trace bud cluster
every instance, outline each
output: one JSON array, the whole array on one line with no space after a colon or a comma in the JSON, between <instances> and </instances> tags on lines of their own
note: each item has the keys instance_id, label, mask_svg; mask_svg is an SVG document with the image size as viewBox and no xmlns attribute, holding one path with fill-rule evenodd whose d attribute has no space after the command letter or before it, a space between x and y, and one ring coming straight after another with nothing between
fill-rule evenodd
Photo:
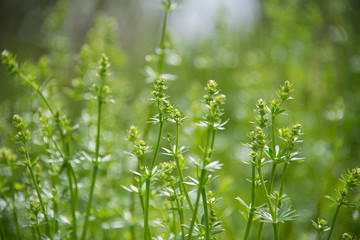
<instances>
[{"instance_id":1,"label":"bud cluster","mask_svg":"<svg viewBox=\"0 0 360 240\"><path fill-rule=\"evenodd\" d=\"M301 124L296 124L291 127L292 128L285 127L281 129L279 129L279 134L281 139L286 143L288 151L293 151L296 146L297 143L301 142L301 140L299 138L300 135L302 135L301 128L302 128Z\"/></svg>"},{"instance_id":2,"label":"bud cluster","mask_svg":"<svg viewBox=\"0 0 360 240\"><path fill-rule=\"evenodd\" d=\"M140 138L140 134L138 128L132 125L128 131L128 135L127 137L129 141L133 142L134 145L133 146L132 154L138 158L141 158L149 149L149 148L143 140L139 139Z\"/></svg>"},{"instance_id":3,"label":"bud cluster","mask_svg":"<svg viewBox=\"0 0 360 240\"><path fill-rule=\"evenodd\" d=\"M224 94L219 94L219 90L217 88L217 84L214 80L210 80L204 90L208 93L207 94L203 96L203 100L209 111L204 117L205 121L205 125L209 125L216 128L221 129L222 129L223 124L221 124L221 117L224 113L224 109L220 106L225 103L226 97Z\"/></svg>"},{"instance_id":4,"label":"bud cluster","mask_svg":"<svg viewBox=\"0 0 360 240\"><path fill-rule=\"evenodd\" d=\"M256 129L248 134L248 137L250 141L250 143L246 145L251 149L251 151L250 156L253 158L258 156L258 152L261 152L264 148L267 142L267 137L263 131L263 129L259 127L256 127Z\"/></svg>"},{"instance_id":5,"label":"bud cluster","mask_svg":"<svg viewBox=\"0 0 360 240\"><path fill-rule=\"evenodd\" d=\"M265 116L269 111L269 110L264 100L263 99L259 99L256 105L255 112L256 110L257 115L255 124L259 127L264 129L266 127L269 125L269 118Z\"/></svg>"},{"instance_id":6,"label":"bud cluster","mask_svg":"<svg viewBox=\"0 0 360 240\"><path fill-rule=\"evenodd\" d=\"M2 63L3 64L7 67L7 71L12 75L14 76L14 77L18 75L20 71L20 67L17 61L16 60L16 56L15 56L6 50L4 50L1 55Z\"/></svg>"},{"instance_id":7,"label":"bud cluster","mask_svg":"<svg viewBox=\"0 0 360 240\"><path fill-rule=\"evenodd\" d=\"M102 54L97 71L100 77L104 77L103 78L109 75L110 62L108 58L105 54Z\"/></svg>"},{"instance_id":8,"label":"bud cluster","mask_svg":"<svg viewBox=\"0 0 360 240\"><path fill-rule=\"evenodd\" d=\"M24 144L26 144L29 139L31 136L31 135L30 131L26 129L28 124L27 123L27 122L22 119L18 114L15 114L13 117L13 122L16 129L18 131L15 137L17 143Z\"/></svg>"},{"instance_id":9,"label":"bud cluster","mask_svg":"<svg viewBox=\"0 0 360 240\"><path fill-rule=\"evenodd\" d=\"M285 81L284 85L280 87L280 89L277 93L277 95L279 99L274 99L271 104L270 107L270 111L273 117L274 116L278 115L286 111L283 109L281 109L281 105L286 101L292 99L291 94L293 90L292 84L289 81Z\"/></svg>"}]
</instances>

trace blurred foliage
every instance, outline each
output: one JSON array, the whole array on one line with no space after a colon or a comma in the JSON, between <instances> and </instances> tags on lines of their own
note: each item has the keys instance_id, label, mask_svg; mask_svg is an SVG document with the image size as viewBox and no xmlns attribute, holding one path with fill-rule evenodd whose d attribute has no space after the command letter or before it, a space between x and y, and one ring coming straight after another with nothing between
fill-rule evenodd
<instances>
[{"instance_id":1,"label":"blurred foliage","mask_svg":"<svg viewBox=\"0 0 360 240\"><path fill-rule=\"evenodd\" d=\"M221 200L214 205L226 228L223 239L238 239L243 234L246 222L240 214L241 206L234 198L240 195L248 203L250 199L250 185L247 180L251 175L250 168L242 162L249 161L248 150L244 145L254 117L253 109L258 98L270 101L276 89L286 80L292 81L295 91L294 100L286 104L289 114L281 124L302 123L304 133L300 151L305 160L303 164L296 164L288 170L285 190L299 216L296 221L286 223L279 231L283 239L316 239L316 231L311 221L320 218L330 219L335 209L324 195L333 195L337 180L346 169L359 167L360 121L360 3L354 0L335 1L275 0L260 2L260 14L255 28L247 33L233 31L225 23L226 9L221 10L215 21L216 30L214 36L183 46L174 35L168 34L166 43L169 50L163 72L176 75L177 80L168 83L170 99L183 111L189 120L185 123L181 139L194 152L199 153L202 142L202 132L192 124L201 120L204 110L200 103L202 88L209 79L215 79L227 97L224 119L230 118L225 130L218 134L214 158L224 164L211 188ZM135 169L137 161L126 153L131 151L125 139L127 129L132 124L145 128L149 98L151 94L151 84L146 83L146 65L151 63L151 53L159 44L161 19L156 17L149 23L138 21L130 16L140 5L140 1L122 1L116 5L108 1L91 1L91 14L86 15L89 23L78 27L73 13L80 10L79 4L72 5L67 1L59 1L52 5L45 1L19 1L2 1L0 8L0 21L4 23L0 31L0 47L11 50L21 60L28 59L22 68L35 76L37 84L44 86L43 93L57 109L61 109L69 119L74 128L72 135L75 145L71 147L89 153L93 152L95 143L96 103L87 100L87 92L94 82L97 62L101 53L106 53L112 63L112 74L109 79L115 103L105 108L101 154L111 153L111 159L100 166L94 204L96 218L91 223L89 235L94 239L111 239L121 236L128 236L128 227L133 224L141 225L141 211L136 219L132 219L128 210L130 194L120 186L131 184L132 176L128 169ZM38 122L41 117L38 107L45 108L40 99L18 79L12 80L1 66L0 71L0 145L16 149L11 139L15 132L11 123L12 116L18 112L27 120L33 132L33 154L44 152L44 148ZM360 221L359 200L355 208L342 208L333 236L338 239L345 231L360 236ZM85 211L91 162L84 160L85 155L75 156L74 169L79 175L79 211ZM131 24L126 25L129 31L118 32L119 22L108 15L115 12L114 6L122 6L128 9ZM27 207L24 201L28 196L19 193L16 198L22 226L28 224ZM30 183L20 170L16 170L16 189L28 189ZM7 237L15 233L15 228L8 223L12 215L1 212L1 222L5 227ZM28 26L21 22L31 18L31 14L41 13L36 23ZM2 185L9 171L2 160L0 177ZM271 239L270 226L265 226L264 239ZM49 156L40 155L40 161L48 161ZM63 226L69 223L65 216L61 216ZM154 139L155 132L151 131L148 139ZM1 193L7 189L5 182L1 187ZM65 189L58 189L63 195L67 198ZM132 33L134 28L142 33ZM31 33L26 41L24 35ZM60 182L65 177L60 174ZM74 30L81 29L77 35ZM55 164L55 170L61 167Z\"/></svg>"}]
</instances>

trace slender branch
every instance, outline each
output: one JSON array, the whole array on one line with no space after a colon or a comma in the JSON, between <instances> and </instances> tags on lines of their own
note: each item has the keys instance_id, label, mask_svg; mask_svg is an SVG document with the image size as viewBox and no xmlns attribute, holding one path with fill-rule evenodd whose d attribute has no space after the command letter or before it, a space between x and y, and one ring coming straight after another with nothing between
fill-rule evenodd
<instances>
[{"instance_id":1,"label":"slender branch","mask_svg":"<svg viewBox=\"0 0 360 240\"><path fill-rule=\"evenodd\" d=\"M331 226L329 232L328 237L327 235L327 240L330 240L331 238L331 237L334 227L337 217L337 216L342 205L340 204L339 204L336 209L335 213L333 217ZM340 201L341 202L343 201L343 197Z\"/></svg>"},{"instance_id":2,"label":"slender branch","mask_svg":"<svg viewBox=\"0 0 360 240\"><path fill-rule=\"evenodd\" d=\"M198 185L197 195L195 203L194 210L189 228L187 239L188 240L190 240L192 236L192 234L195 224L195 220L197 216L197 213L199 205L200 198L202 191L204 187L204 182L206 178L207 174L207 170L205 169L207 162L206 160L208 155L208 150L210 142L211 132L211 127L209 126L208 128L205 146L204 151L203 160L202 158L203 165L201 171L201 173ZM212 142L212 148L213 146L213 140Z\"/></svg>"},{"instance_id":3,"label":"slender branch","mask_svg":"<svg viewBox=\"0 0 360 240\"><path fill-rule=\"evenodd\" d=\"M84 240L86 239L87 229L89 220L90 212L92 205L93 196L95 185L98 170L99 160L100 139L101 125L102 110L103 100L103 93L104 81L105 75L100 74L100 78L101 82L99 89L98 98L97 97L98 103L97 125L96 145L95 150L95 159L93 162L94 167L93 168L92 180L90 188L89 196L87 205L85 218L82 235L81 239ZM103 58L100 62L104 62Z\"/></svg>"}]
</instances>

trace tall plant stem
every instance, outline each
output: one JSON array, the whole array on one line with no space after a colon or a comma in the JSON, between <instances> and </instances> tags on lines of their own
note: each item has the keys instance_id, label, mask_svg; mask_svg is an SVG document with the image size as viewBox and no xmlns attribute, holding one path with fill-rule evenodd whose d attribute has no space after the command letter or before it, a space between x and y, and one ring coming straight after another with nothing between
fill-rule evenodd
<instances>
[{"instance_id":1,"label":"tall plant stem","mask_svg":"<svg viewBox=\"0 0 360 240\"><path fill-rule=\"evenodd\" d=\"M285 162L284 165L282 173L282 175L280 187L280 196L281 198L283 194L283 190L285 181L286 172L288 164L288 163Z\"/></svg>"},{"instance_id":2,"label":"tall plant stem","mask_svg":"<svg viewBox=\"0 0 360 240\"><path fill-rule=\"evenodd\" d=\"M275 175L277 164L274 160L273 162L271 172L268 185L268 192L271 193L272 191L273 184L275 176ZM275 136L276 128L276 120L274 115L272 115L272 149L275 154L276 148L276 140Z\"/></svg>"},{"instance_id":3,"label":"tall plant stem","mask_svg":"<svg viewBox=\"0 0 360 240\"><path fill-rule=\"evenodd\" d=\"M205 234L205 240L210 240L210 233L209 216L208 211L206 191L205 186L204 186L201 191L203 202L204 216Z\"/></svg>"},{"instance_id":4,"label":"tall plant stem","mask_svg":"<svg viewBox=\"0 0 360 240\"><path fill-rule=\"evenodd\" d=\"M205 234L205 240L210 240L211 231L210 228L209 220L208 207L206 191L205 186L203 186L202 191L203 208L204 212L204 216ZM210 144L210 148L208 156L209 162L211 158L213 153L215 141L216 131L216 129L213 129L211 142Z\"/></svg>"},{"instance_id":5,"label":"tall plant stem","mask_svg":"<svg viewBox=\"0 0 360 240\"><path fill-rule=\"evenodd\" d=\"M273 183L274 181L277 164L275 161L273 161L271 171L267 188L267 192L270 193L272 192ZM272 115L271 131L272 143L272 149L275 154L276 148L276 140L275 136L276 128L276 119L275 115ZM259 229L257 239L258 240L262 239L263 228L264 226L264 222L261 222L259 226Z\"/></svg>"},{"instance_id":6,"label":"tall plant stem","mask_svg":"<svg viewBox=\"0 0 360 240\"><path fill-rule=\"evenodd\" d=\"M33 183L40 203L41 210L43 214L45 219L45 223L46 231L47 235L52 239L54 239L52 234L48 217L43 200L41 195L41 191L34 174L33 171L32 167L30 165L30 160L28 156L25 157L28 159L26 159L29 164L28 167L31 177Z\"/></svg>"},{"instance_id":7,"label":"tall plant stem","mask_svg":"<svg viewBox=\"0 0 360 240\"><path fill-rule=\"evenodd\" d=\"M73 218L72 221L73 235L73 239L76 240L76 231L77 227L75 213L76 209L77 197L77 184L75 176L75 174L73 174L75 190L76 190L74 195L72 179L71 181L72 176L71 172L75 172L74 171L71 165L68 161L68 157L70 156L70 149L69 142L66 142L67 140L62 131L60 124L56 124L63 146L63 150L65 154L65 156L63 156L65 166L67 170L67 174L70 194L71 196L71 209ZM31 83L21 71L18 76L23 79L29 86L33 88L43 101L47 107L53 117L55 118L55 112L51 106L49 102L45 97L41 91L39 86L36 86L36 84ZM59 151L61 155L62 155L61 151Z\"/></svg>"},{"instance_id":8,"label":"tall plant stem","mask_svg":"<svg viewBox=\"0 0 360 240\"><path fill-rule=\"evenodd\" d=\"M203 163L201 171L197 193L197 195L191 220L188 233L187 240L189 240L192 238L192 234L197 216L198 206L199 208L200 197L202 192L204 188L204 182L206 178L207 174L207 170L204 168L206 167L210 141L211 135L211 127L208 127L207 135L206 140L204 151L204 153L202 161ZM205 204L207 204L206 201L206 194L205 197ZM205 228L206 230L206 225Z\"/></svg>"},{"instance_id":9,"label":"tall plant stem","mask_svg":"<svg viewBox=\"0 0 360 240\"><path fill-rule=\"evenodd\" d=\"M264 192L265 197L270 213L272 217L273 222L274 240L278 240L279 239L278 234L278 225L276 224L277 220L276 216L276 212L271 202L267 188L266 188L264 179L262 173L261 167L257 167L257 168L259 175L261 183L262 188Z\"/></svg>"},{"instance_id":10,"label":"tall plant stem","mask_svg":"<svg viewBox=\"0 0 360 240\"><path fill-rule=\"evenodd\" d=\"M138 196L140 200L141 207L144 214L144 203L142 195L142 176L139 176L138 189ZM130 196L130 209L131 215L133 218L134 220L135 216L135 196L136 195L132 194ZM133 240L137 239L136 238L136 232L135 227L136 226L132 225L130 227L130 238ZM143 162L142 156L140 156L136 159L138 160L137 172L140 173L142 168ZM136 176L134 174L133 181L134 186L135 186L137 182L136 180Z\"/></svg>"},{"instance_id":11,"label":"tall plant stem","mask_svg":"<svg viewBox=\"0 0 360 240\"><path fill-rule=\"evenodd\" d=\"M13 215L15 227L18 238L19 239L21 240L22 238L22 237L19 224L18 222L17 209L15 203L15 187L14 189L15 183L15 178L13 165L9 163L10 166L12 171L11 172L11 185L10 183L11 198L13 211Z\"/></svg>"},{"instance_id":12,"label":"tall plant stem","mask_svg":"<svg viewBox=\"0 0 360 240\"><path fill-rule=\"evenodd\" d=\"M340 204L338 205L337 206L335 213L333 217L331 225L328 236L327 235L327 240L330 240L331 238L332 233L333 231L337 216L339 212L341 205L342 207L341 203L342 203L344 198L342 197L340 201Z\"/></svg>"},{"instance_id":13,"label":"tall plant stem","mask_svg":"<svg viewBox=\"0 0 360 240\"><path fill-rule=\"evenodd\" d=\"M144 230L143 237L144 235L144 240L150 240L151 238L151 234L149 226L149 207L150 189L150 178L146 179L146 190L145 201L144 208L145 206L144 213Z\"/></svg>"},{"instance_id":14,"label":"tall plant stem","mask_svg":"<svg viewBox=\"0 0 360 240\"><path fill-rule=\"evenodd\" d=\"M176 190L174 186L172 188L175 196L175 200L177 207L180 221L181 237L182 240L185 240L185 235L184 228L182 226L184 223L184 219L183 206L182 202L180 202L176 193ZM176 235L175 236L176 238Z\"/></svg>"},{"instance_id":15,"label":"tall plant stem","mask_svg":"<svg viewBox=\"0 0 360 240\"><path fill-rule=\"evenodd\" d=\"M166 33L167 23L169 12L169 8L166 8L165 11L163 19L163 21L161 35L160 43L161 53L158 65L158 68L159 78L161 74L163 69L163 65L165 57L164 48L165 50L165 43Z\"/></svg>"},{"instance_id":16,"label":"tall plant stem","mask_svg":"<svg viewBox=\"0 0 360 240\"><path fill-rule=\"evenodd\" d=\"M172 212L172 223L173 233L176 238L177 235L176 220L176 212L174 208L174 204L175 203L171 202L171 208L173 209Z\"/></svg>"},{"instance_id":17,"label":"tall plant stem","mask_svg":"<svg viewBox=\"0 0 360 240\"><path fill-rule=\"evenodd\" d=\"M256 169L255 166L252 166L252 180L251 178L252 184L252 195L250 208L250 212L249 212L247 224L245 233L243 239L243 240L247 240L249 239L250 231L254 215L256 209L255 206L255 193L256 189L255 180Z\"/></svg>"},{"instance_id":18,"label":"tall plant stem","mask_svg":"<svg viewBox=\"0 0 360 240\"><path fill-rule=\"evenodd\" d=\"M98 100L98 104L97 125L97 131L96 142L95 155L95 159L93 162L94 167L93 168L92 180L90 188L89 196L87 205L85 219L81 239L84 240L86 239L87 230L92 203L95 184L98 170L99 162L100 137L102 108L103 100L103 95L102 95L104 83L104 76L102 76L101 79L101 85L99 89Z\"/></svg>"},{"instance_id":19,"label":"tall plant stem","mask_svg":"<svg viewBox=\"0 0 360 240\"><path fill-rule=\"evenodd\" d=\"M150 192L151 178L153 173L152 173L157 157L160 146L161 136L162 136L163 126L164 122L161 110L159 108L160 120L161 118L160 123L158 136L156 145L154 153L152 160L150 164L149 171L146 178L146 190L144 208L144 240L151 239L151 234L149 226L149 210Z\"/></svg>"},{"instance_id":20,"label":"tall plant stem","mask_svg":"<svg viewBox=\"0 0 360 240\"><path fill-rule=\"evenodd\" d=\"M176 167L180 181L179 187L181 192L184 193L185 197L191 212L193 215L194 209L191 200L186 187L184 183L184 179L182 171L179 160L178 152L179 146L179 128L180 124L177 123L176 126L176 138L175 151L175 155L174 160L175 158ZM198 219L197 222L199 222Z\"/></svg>"},{"instance_id":21,"label":"tall plant stem","mask_svg":"<svg viewBox=\"0 0 360 240\"><path fill-rule=\"evenodd\" d=\"M166 32L168 16L169 14L169 8L166 7L165 10L162 27L161 33L160 44L161 53L157 68L158 74L157 78L158 76L159 79L161 75L163 70L163 66L165 55L164 51L165 47ZM148 118L148 120L145 126L144 133L144 140L146 140L151 127L150 119L153 115L153 112L155 104L154 102L151 102L149 106L147 120Z\"/></svg>"}]
</instances>

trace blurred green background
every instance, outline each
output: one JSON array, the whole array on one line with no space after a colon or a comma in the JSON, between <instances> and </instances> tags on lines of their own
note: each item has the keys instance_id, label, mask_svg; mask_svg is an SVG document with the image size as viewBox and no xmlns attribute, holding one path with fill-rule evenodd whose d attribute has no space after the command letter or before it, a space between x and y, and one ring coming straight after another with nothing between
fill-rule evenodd
<instances>
[{"instance_id":1,"label":"blurred green background","mask_svg":"<svg viewBox=\"0 0 360 240\"><path fill-rule=\"evenodd\" d=\"M246 222L241 215L242 208L235 198L239 196L246 201L250 202L250 166L243 163L248 160L248 149L241 144L248 141L247 134L252 128L251 122L254 118L253 109L258 98L262 98L269 102L275 97L275 92L286 79L295 85L294 100L287 104L288 115L283 117L280 124L302 123L304 132L301 152L306 161L291 166L288 171L285 189L299 215L298 219L280 227L282 239L315 239L316 233L310 221L321 217L330 220L335 209L324 195L333 195L339 176L349 168L360 167L360 2L356 0L335 0L211 1L189 0L178 2L179 7L170 12L167 41L170 50L163 72L176 75L176 80L168 82L170 100L178 106L190 120L185 125L181 141L195 152L199 152L198 146L203 141L191 137L199 130L192 124L200 119L203 111L199 102L203 93L203 87L209 79L217 80L222 92L227 95L226 118L230 119L226 129L218 135L214 158L221 161L224 165L212 187L217 197L221 198L217 206L226 228L223 239L241 239ZM65 111L75 125L87 126L94 118L82 95L92 83L80 66L86 62L88 68L98 60L101 52L109 54L113 72L110 84L116 104L106 106L106 122L104 132L104 152L112 152L115 158L102 169L99 188L108 193L105 197L97 192L96 209L104 217L98 221L104 229L108 229L107 221L122 223L109 236L123 233L126 222L126 210L129 194L120 187L131 183L131 174L128 170L135 166L134 160L123 152L130 150L125 139L126 131L132 123L144 129L148 102L152 87L146 80L151 74L150 66L153 52L159 46L163 13L159 1L122 0L60 1L30 0L1 0L0 5L0 50L7 49L17 55L20 62L27 61L24 66L30 71L39 63L51 78L39 78L39 82L47 81L46 93L54 104ZM14 131L11 126L11 116L16 113L21 113L36 126L36 119L31 119L31 113L36 112L41 103L28 87L9 77L4 68L0 66L0 117L1 145L12 147L11 139ZM342 209L335 234L337 240L344 231L360 234L359 202L356 207ZM94 129L90 127L73 138L82 139L79 144L84 150L93 148L91 141ZM271 230L265 227L264 239L272 239ZM90 165L78 166L78 172L84 174ZM81 46L87 42L88 49ZM77 84L81 77L82 85Z\"/></svg>"}]
</instances>

